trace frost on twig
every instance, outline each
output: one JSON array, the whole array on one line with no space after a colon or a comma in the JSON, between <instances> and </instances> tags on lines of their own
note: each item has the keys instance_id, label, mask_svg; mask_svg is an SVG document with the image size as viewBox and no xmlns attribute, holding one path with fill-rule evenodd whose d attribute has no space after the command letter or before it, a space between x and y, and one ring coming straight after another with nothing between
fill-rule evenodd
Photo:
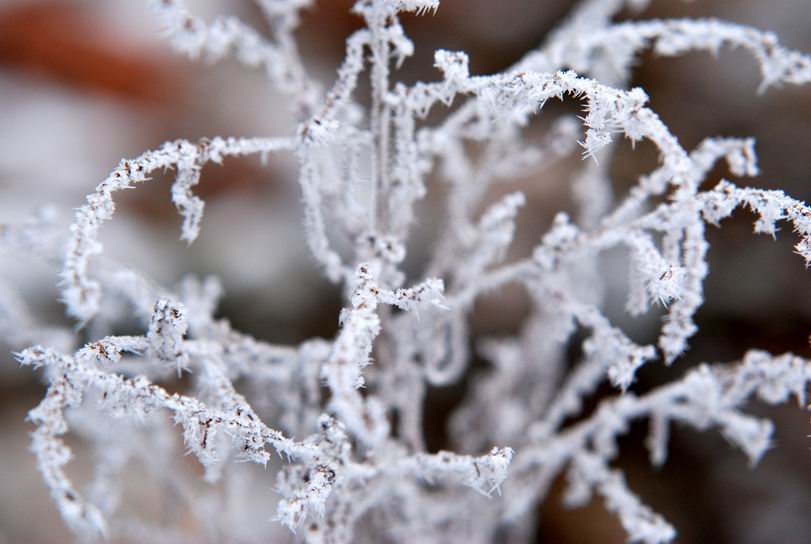
<instances>
[{"instance_id":1,"label":"frost on twig","mask_svg":"<svg viewBox=\"0 0 811 544\"><path fill-rule=\"evenodd\" d=\"M434 53L435 82L399 82L396 69L416 50L399 19L402 13L428 15L441 8L439 0L357 0L351 9L363 26L350 35L333 83L323 86L310 77L296 35L302 11L315 4L309 0L254 0L268 31L228 14L207 19L190 11L184 0L149 1L174 49L212 62L228 57L263 71L297 118L287 137L177 140L119 164L77 210L64 247L47 208L19 225L0 224L0 243L13 249L30 249L49 262L62 253L61 292L68 314L86 326L87 344L75 351L75 334L42 325L11 286L0 289L0 333L26 367L43 368L48 392L29 417L36 426L31 443L41 474L65 522L81 538L104 537L162 541L272 540L269 524L238 522L260 507L308 543L334 543L367 540L399 542L526 541L534 530L532 513L560 474L568 475L567 502L574 507L600 495L634 542L666 542L677 530L630 489L621 471L612 466L618 455L617 440L635 419L649 421L647 445L653 465L665 464L672 424L717 430L755 464L771 445L772 422L746 413L747 401L806 403L811 364L801 357L749 351L738 365L702 365L657 388L642 392L636 376L642 365L673 364L689 350L709 271L707 232L742 207L756 214L754 231L775 237L783 220L800 236L794 249L811 265L811 209L781 192L747 188L726 180L709 189L705 184L716 163L724 160L735 177L759 175L753 139L709 137L688 151L650 106L644 89L628 88L631 70L645 49L669 56L738 46L751 53L761 70L762 89L811 81L811 57L782 47L772 34L715 19L614 21L625 9L644 9L647 0L582 0L544 43L502 73L476 75L465 52L440 50ZM204 203L194 192L206 165L234 155L288 153L298 164L304 240L319 271L343 288L345 302L335 339L313 338L294 346L278 345L242 333L216 313L223 289L217 279L186 277L175 290L101 255L100 229L113 217L115 192L146 182L158 169L176 171L170 196L182 219L180 238L190 244L201 234ZM570 174L574 212L558 212L525 256L513 257L520 215L530 214L535 193L508 188L491 201L496 187L517 177L538 179L579 147L586 162ZM604 303L610 285L600 257L617 248L628 258L627 312L643 320L658 306L665 314L654 346L641 344L610 319ZM121 509L126 465L138 461L171 501L188 509L189 524L157 525ZM509 283L523 287L529 315L515 335L480 339L470 317L482 295L495 295ZM449 451L429 452L426 446L427 398L431 389L467 383L467 396L449 420ZM612 166L620 138L653 144L659 163L623 193L616 190ZM444 220L421 272L413 255L415 225L424 224L420 204L439 183L446 191ZM87 438L98 463L85 493L64 472L72 453L63 440L69 431ZM284 462L275 474L278 505L261 504L242 484L256 478L266 489L270 482L236 470L231 460L267 466L274 450ZM576 100L584 107L582 117L554 117L544 107L553 100ZM186 450L202 465L202 479L180 461L170 422L179 429ZM114 335L132 309L143 325L143 335ZM588 399L607 382L615 393L584 414ZM569 352L577 340L581 357L569 366ZM368 105L358 88L368 76ZM473 368L474 353L488 364ZM114 417L115 431L102 427Z\"/></svg>"},{"instance_id":2,"label":"frost on twig","mask_svg":"<svg viewBox=\"0 0 811 544\"><path fill-rule=\"evenodd\" d=\"M73 358L39 347L29 348L18 354L20 363L27 366L47 368L48 373L54 376L45 399L28 417L38 426L33 436L32 449L36 453L40 469L66 523L82 532L106 533L105 523L96 508L82 499L62 469L71 457L70 451L59 437L69 431L64 411L80 406L88 389L92 387L101 393L102 409L116 417L143 418L155 410L163 409L171 413L175 421L183 427L185 443L205 467L216 465L216 453L213 449L214 433L220 429L232 435L234 440L243 443L241 453L246 459L265 465L270 457L264 449L267 443L279 452L293 458L309 459L315 452L310 446L297 443L266 427L236 398L228 406L212 409L194 398L169 393L141 376L133 379L127 379L99 368L93 364L91 355L107 363L120 359L120 350L125 349L133 351L148 344L147 340L111 338L86 346Z\"/></svg>"},{"instance_id":3,"label":"frost on twig","mask_svg":"<svg viewBox=\"0 0 811 544\"><path fill-rule=\"evenodd\" d=\"M305 116L316 107L320 92L317 85L307 75L298 53L293 33L299 22L299 12L311 4L311 0L295 0L284 2L265 0L258 1L275 31L275 40L266 39L256 30L235 17L219 17L209 24L188 10L185 0L149 0L174 48L192 58L203 56L210 61L217 61L232 53L237 60L245 65L263 69L276 88L289 97L294 110Z\"/></svg>"},{"instance_id":4,"label":"frost on twig","mask_svg":"<svg viewBox=\"0 0 811 544\"><path fill-rule=\"evenodd\" d=\"M811 362L791 354L775 356L759 351L750 351L738 365L702 366L690 372L681 380L658 388L642 396L630 394L603 401L591 417L553 435L540 434L533 444L521 451L514 462L513 471L518 478L509 480L516 489L507 489L509 516L522 515L531 504L546 492L553 476L570 462L574 462L573 487L569 499L580 503L590 488L597 487L609 503L609 509L617 510L631 536L638 530L650 531L639 517L650 518L647 509L639 510L637 499L625 489L620 477L607 471L604 464L614 459L617 454L616 438L627 431L630 421L641 418L651 418L651 433L648 443L653 463L663 463L669 426L672 421L702 429L717 427L730 442L744 451L754 465L769 448L773 428L770 421L755 418L742 411L746 401L755 396L761 401L771 404L784 403L793 395L801 407L806 401L806 391L811 379ZM654 525L659 528L648 537L637 537L648 542L663 542L673 537L672 531L658 521Z\"/></svg>"},{"instance_id":5,"label":"frost on twig","mask_svg":"<svg viewBox=\"0 0 811 544\"><path fill-rule=\"evenodd\" d=\"M292 142L287 139L214 138L210 140L203 140L197 145L181 140L165 143L158 151L149 151L132 160L122 160L120 164L87 198L87 203L78 210L72 225L62 272L63 298L70 315L84 322L92 318L98 310L102 296L100 284L91 278L90 267L91 258L102 252L102 246L98 239L99 231L103 223L111 219L115 210L113 194L119 190L131 188L138 183L148 181L151 173L159 169L178 168L179 176L172 198L185 218L181 237L190 242L195 238L199 230L199 220L202 209L201 202L189 192L196 181L196 174L189 171L199 169L201 162L211 161L218 162L225 156L265 153L292 149Z\"/></svg>"},{"instance_id":6,"label":"frost on twig","mask_svg":"<svg viewBox=\"0 0 811 544\"><path fill-rule=\"evenodd\" d=\"M322 376L331 393L330 408L347 426L348 430L368 446L374 447L389 435L389 430L382 404L374 397L363 398L358 391L365 383L361 370L369 364L373 341L380 332L380 320L376 311L379 303L394 305L404 310L416 310L417 304L422 303L441 306L443 285L440 280L429 280L412 288L389 291L378 286L367 262L358 267L356 285L351 301L352 306L341 314L342 329L335 342L331 356L322 368Z\"/></svg>"}]
</instances>

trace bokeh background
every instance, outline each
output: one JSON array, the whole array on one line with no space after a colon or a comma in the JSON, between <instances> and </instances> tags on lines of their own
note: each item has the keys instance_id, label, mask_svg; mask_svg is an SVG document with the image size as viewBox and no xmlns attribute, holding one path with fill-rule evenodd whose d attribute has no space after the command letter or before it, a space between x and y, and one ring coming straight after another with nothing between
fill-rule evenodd
<instances>
[{"instance_id":1,"label":"bokeh background","mask_svg":"<svg viewBox=\"0 0 811 544\"><path fill-rule=\"evenodd\" d=\"M279 96L270 91L262 75L227 61L211 66L176 56L163 41L143 2L94 0L0 0L0 223L17 222L45 203L53 204L65 227L87 193L124 157L132 157L167 140L217 135L286 135L293 123ZM219 275L227 292L219 312L240 329L270 341L297 342L315 335L330 337L336 330L341 293L320 278L303 245L297 190L288 165L245 158L206 168L198 193L208 202L201 238L190 248L178 240L179 219L170 201L168 176L117 197L119 212L103 231L106 252L171 286L187 273ZM775 446L755 470L717 434L675 429L668 462L661 470L650 468L642 444L645 426L634 427L622 444L620 462L634 491L679 528L679 542L811 543L811 459L809 414L791 406L755 412L776 418ZM801 200L811 201L811 91L807 88L772 89L759 97L757 65L742 51L723 50L717 58L697 53L670 60L643 55L632 80L648 92L653 107L688 150L707 136L755 136L762 175L746 183L765 188L780 188ZM693 340L688 354L670 370L651 364L640 374L640 390L674 378L699 362L733 361L751 347L810 356L811 276L791 247L797 241L787 227L776 240L752 234L752 216L739 211L719 229L710 229L710 273L705 287L707 300L697 316L701 331ZM397 75L405 82L437 78L431 59L436 48L468 51L473 73L486 74L506 68L539 43L573 5L570 0L444 0L436 15L403 19L417 50ZM70 541L35 470L24 418L44 392L37 376L15 364L8 345L0 344L0 543ZM710 0L678 2L655 0L644 12L622 13L622 18L713 16L774 31L787 47L811 52L811 4L806 0ZM341 59L344 40L361 22L348 13L350 0L320 0L306 16L298 37L312 71L327 85ZM520 221L515 256L526 253L550 223L555 210L572 208L568 184L581 159L577 155L542 174L507 185L526 192L529 202ZM538 543L624 543L622 528L599 502L571 512L560 505L560 484L542 508ZM20 294L38 318L50 324L70 325L58 303L55 270L28 255L0 250L0 282ZM471 320L476 336L515 333L527 309L521 290L508 290L480 301ZM426 414L427 441L433 450L446 446L444 419L465 394L467 380L459 386L430 392ZM654 339L660 315L632 320L622 313L625 275L609 276L608 314L642 342ZM612 169L619 196L656 162L651 149L621 147ZM430 248L431 230L440 223L441 201L429 196L407 267L417 273ZM248 0L189 0L198 13L233 12L263 30L261 15ZM730 173L720 166L712 174L708 187ZM74 471L87 471L80 458ZM574 102L557 109L576 111Z\"/></svg>"}]
</instances>

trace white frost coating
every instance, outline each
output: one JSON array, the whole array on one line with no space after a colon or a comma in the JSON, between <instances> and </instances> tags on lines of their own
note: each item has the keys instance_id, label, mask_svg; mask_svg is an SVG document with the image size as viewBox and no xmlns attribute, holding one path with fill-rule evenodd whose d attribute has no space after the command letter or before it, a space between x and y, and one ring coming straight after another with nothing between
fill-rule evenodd
<instances>
[{"instance_id":1,"label":"white frost coating","mask_svg":"<svg viewBox=\"0 0 811 544\"><path fill-rule=\"evenodd\" d=\"M811 381L811 361L788 354L775 357L760 351L749 351L740 364L711 366L704 365L688 373L682 380L657 388L642 396L628 394L603 401L591 417L566 429L552 437L540 435L534 439L534 444L520 451L511 468L514 475L505 494L508 500L508 513L511 517L520 515L546 492L553 476L570 462L588 462L587 474L576 477L571 496L582 498L585 489L602 486L609 480L615 490L608 493L601 489L610 509L615 510L618 493L626 496L618 501L631 510L627 514L619 513L631 534L641 520L634 521L637 506L616 474L607 473L604 464L617 456L616 438L628 430L628 424L635 419L650 417L655 422L649 444L655 460L662 461L669 421L675 421L701 429L717 426L728 439L746 453L752 463L756 463L769 447L772 430L771 421L757 419L744 413L742 408L753 395L770 404L785 402L792 394L800 404L805 404L805 391ZM652 538L651 542L663 542L670 538ZM657 521L656 525L664 532L665 527ZM649 509L641 511L647 519Z\"/></svg>"},{"instance_id":2,"label":"white frost coating","mask_svg":"<svg viewBox=\"0 0 811 544\"><path fill-rule=\"evenodd\" d=\"M636 57L648 47L661 56L677 56L693 51L704 51L717 55L724 46L744 48L757 60L761 74L761 92L772 86L783 84L801 85L811 80L811 56L782 48L774 34L749 27L715 19L667 19L665 20L633 21L593 28L589 32L560 34L542 48L528 55L517 65L516 69L546 71L567 67L599 77L627 79Z\"/></svg>"},{"instance_id":3,"label":"white frost coating","mask_svg":"<svg viewBox=\"0 0 811 544\"><path fill-rule=\"evenodd\" d=\"M388 436L390 429L385 417L385 406L375 397L363 398L357 390L365 385L362 369L369 365L373 342L380 332L380 320L376 310L379 303L394 305L404 310L415 310L419 303L441 306L443 285L441 280L431 279L412 288L390 291L379 288L367 262L358 266L355 290L351 298L351 308L345 309L341 315L342 329L334 343L333 352L320 372L332 395L330 402L331 409L346 425L349 431L368 446L372 447L377 445Z\"/></svg>"},{"instance_id":4,"label":"white frost coating","mask_svg":"<svg viewBox=\"0 0 811 544\"><path fill-rule=\"evenodd\" d=\"M187 322L186 308L181 304L177 304L165 299L161 299L156 302L147 337L148 345L146 355L165 363L176 365L179 377L188 363L188 354L184 352L182 343L188 327Z\"/></svg>"},{"instance_id":5,"label":"white frost coating","mask_svg":"<svg viewBox=\"0 0 811 544\"><path fill-rule=\"evenodd\" d=\"M603 496L608 510L617 514L630 541L654 544L673 540L676 535L675 529L660 516L646 506L628 489L621 472L609 470L600 456L584 452L576 455L572 462L572 466L568 474L570 487L567 491L566 501L570 506L585 505L590 497L592 488Z\"/></svg>"},{"instance_id":6,"label":"white frost coating","mask_svg":"<svg viewBox=\"0 0 811 544\"><path fill-rule=\"evenodd\" d=\"M93 256L101 253L103 248L98 239L99 230L104 223L112 218L115 208L113 193L149 180L149 175L156 170L177 168L179 172L178 188L173 190L173 198L184 218L182 238L190 242L197 236L202 205L200 201L189 192L196 180L188 170L199 168L202 162L210 161L219 162L223 157L293 150L293 141L289 139L235 138L204 139L196 145L184 140L165 143L159 150L147 152L132 160L122 160L120 164L87 198L87 203L77 211L70 232L62 275L63 297L68 313L77 319L84 322L92 318L98 310L102 295L100 284L89 276L90 261Z\"/></svg>"},{"instance_id":7,"label":"white frost coating","mask_svg":"<svg viewBox=\"0 0 811 544\"><path fill-rule=\"evenodd\" d=\"M81 538L126 538L159 542L236 540L261 543L279 537L263 519L248 519L258 504L248 484L265 473L241 473L232 461L266 465L276 451L283 461L275 479L279 503L260 506L308 543L527 541L535 528L531 514L562 472L568 476L567 502L576 506L599 494L634 542L667 542L677 531L630 490L621 471L612 468L619 438L635 419L649 420L648 448L653 465L666 463L671 423L717 430L755 464L770 447L773 424L744 411L752 398L774 405L794 398L803 407L811 374L811 362L796 356L749 351L739 364L700 366L654 390L638 391L637 372L644 365L675 363L688 350L708 273L706 232L742 206L756 214L754 231L775 237L783 220L799 234L796 250L811 266L811 209L781 192L740 187L729 180L703 190L712 168L723 159L734 176L758 176L754 141L746 138L709 138L687 151L649 105L644 89L628 89L630 71L645 48L666 56L738 46L752 54L761 69L762 89L811 81L811 57L783 48L770 33L710 19L613 22L622 10L645 8L646 0L583 0L539 48L502 73L475 75L466 52L435 51L436 82L399 83L396 68L416 51L399 20L401 12L427 15L441 8L438 0L358 0L352 9L364 25L347 39L345 56L326 92L307 75L295 35L302 11L314 5L310 0L254 0L267 23L267 35L230 15L202 20L180 0L149 1L177 51L215 61L232 55L240 63L264 70L300 122L284 138L219 138L171 142L120 164L87 198L70 227L65 248L47 209L18 225L0 223L0 245L13 251L31 251L51 262L62 260L62 298L90 339L76 350L77 334L41 324L11 286L0 289L0 333L24 366L43 367L49 390L29 417L35 425L32 446L41 474L65 522ZM204 203L194 192L206 164L232 155L286 153L298 161L304 236L312 258L326 277L342 286L345 299L337 336L286 347L255 339L215 315L222 289L216 278L184 278L176 290L103 257L98 232L115 211L114 193L147 181L156 170L175 169L171 198L182 218L181 239L191 244L201 232ZM498 183L543 175L555 162L572 154L579 142L587 162L571 175L574 213L557 213L533 249L512 258L517 222L540 192L496 192ZM627 311L642 318L657 304L666 312L655 345L640 345L609 319L603 303L608 282L599 257L616 247L629 257ZM517 333L496 339L475 337L469 319L482 295L496 296L508 283L522 286L529 316ZM140 462L158 491L187 510L183 525L167 514L161 526L131 514L123 504L122 473L132 460ZM449 421L449 451L427 452L425 424L437 415L424 409L432 387L448 386L469 381L468 394ZM620 137L653 143L660 163L618 199L611 167ZM413 232L422 222L420 202L437 183L446 188L445 219L419 278L414 279ZM64 472L71 453L62 438L69 430L88 439L98 462L90 492L81 494ZM583 118L538 116L552 99L575 99L584 106ZM176 432L203 468L203 486L173 445ZM134 313L142 322L144 335L112 336ZM617 390L584 415L589 398L606 382ZM370 96L368 108L357 88L368 75ZM472 347L488 364L472 371ZM580 360L569 365L570 346L579 341Z\"/></svg>"},{"instance_id":8,"label":"white frost coating","mask_svg":"<svg viewBox=\"0 0 811 544\"><path fill-rule=\"evenodd\" d=\"M275 39L271 40L265 38L256 30L237 18L224 16L207 23L189 11L184 0L148 0L153 10L161 22L165 33L176 50L194 59L202 56L211 61L217 61L232 53L239 62L251 67L262 68L276 88L289 98L292 109L302 116L309 115L316 106L320 92L317 85L307 76L299 55L293 33L299 23L299 12L311 5L311 0L295 0L280 2L272 0L257 0L275 32Z\"/></svg>"}]
</instances>

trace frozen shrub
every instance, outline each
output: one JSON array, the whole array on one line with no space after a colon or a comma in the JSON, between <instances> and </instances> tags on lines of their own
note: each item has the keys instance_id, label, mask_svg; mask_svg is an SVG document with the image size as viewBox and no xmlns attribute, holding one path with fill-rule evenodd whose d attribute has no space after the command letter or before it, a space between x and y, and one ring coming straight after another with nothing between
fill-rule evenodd
<instances>
[{"instance_id":1,"label":"frozen shrub","mask_svg":"<svg viewBox=\"0 0 811 544\"><path fill-rule=\"evenodd\" d=\"M282 500L266 506L269 515L308 542L349 542L359 538L406 542L487 542L499 537L521 542L535 523L532 513L559 474L567 475L566 502L576 506L599 494L634 542L672 541L677 530L630 491L621 472L611 466L618 453L617 440L635 419L648 420L651 463L664 464L671 424L717 430L756 463L769 446L773 423L745 413L750 398L773 404L794 400L804 407L811 363L797 356L750 351L738 363L693 367L678 380L645 392L633 391L636 373L644 364L675 364L689 345L707 271L705 225L718 225L740 206L756 214L755 232L774 235L781 221L798 233L797 254L811 264L811 209L780 192L740 187L726 180L709 189L702 185L715 163L725 160L736 177L758 174L752 139L707 138L694 150L685 150L653 110L642 88L627 89L631 66L644 49L668 56L732 46L748 50L760 67L762 88L811 81L811 57L783 48L772 34L718 20L613 21L621 9L645 5L645 0L583 0L540 47L500 74L471 75L465 52L436 51L437 81L408 85L397 82L396 67L415 50L397 18L404 12L422 14L440 9L439 0L358 0L352 9L366 24L348 38L336 79L325 88L311 78L299 54L294 32L310 0L256 0L272 28L268 37L233 16L204 20L190 11L182 0L153 0L152 6L174 48L188 56L214 62L227 56L265 72L271 84L286 97L299 128L287 137L179 140L120 163L77 211L63 250L46 212L0 231L5 245L33 248L47 259L62 257L61 290L68 313L84 328L103 311L111 324L117 308L133 308L143 319L143 336L103 336L78 347L73 332L40 327L11 290L0 292L0 329L24 365L42 369L49 385L44 400L30 413L37 464L63 519L79 539L110 537L149 541L216 540L239 533L239 540L266 541L271 522L262 518L237 529L231 516L211 515L218 510L236 512L253 498L214 483L236 478L233 461L278 465L276 489ZM164 287L102 255L99 230L114 217L116 192L149 183L153 171L174 169L173 201L183 219L181 238L191 244L199 234L205 203L193 193L207 163L248 154L286 154L297 160L306 241L317 267L347 295L337 336L292 346L272 345L241 333L214 316L221 290L216 280L184 279L176 288ZM470 368L468 316L477 297L513 282L525 286L532 312L518 336L478 341L475 347L492 366L474 379L466 398L448 424L457 452L427 453L422 426L426 387L458 383ZM580 144L585 158L573 184L578 218L559 213L529 256L504 264L525 195L511 192L478 214L491 184L556 161ZM639 345L608 319L594 293L599 255L618 246L627 249L631 272L627 311L638 316L656 304L667 309L656 345ZM158 526L121 508L122 471L130 459L139 459L149 473L189 507L195 531L165 522ZM446 219L422 278L408 280L401 264L429 175L447 184ZM607 161L620 137L654 144L659 167L641 178L622 201L613 202ZM84 492L64 473L72 454L62 437L71 430L84 435L96 451L95 476ZM543 140L528 139L522 129L549 101L569 96L584 103L582 123L566 116L550 125ZM278 429L265 424L234 384L239 379L271 398ZM202 494L172 443L171 426L181 430L186 450L199 460L209 490ZM567 372L564 354L576 330L587 331L579 364ZM607 380L617 392L583 415L583 400ZM354 98L360 77L372 83L368 108ZM166 385L188 373L192 384L186 394L170 393ZM355 242L339 250L337 237Z\"/></svg>"}]
</instances>

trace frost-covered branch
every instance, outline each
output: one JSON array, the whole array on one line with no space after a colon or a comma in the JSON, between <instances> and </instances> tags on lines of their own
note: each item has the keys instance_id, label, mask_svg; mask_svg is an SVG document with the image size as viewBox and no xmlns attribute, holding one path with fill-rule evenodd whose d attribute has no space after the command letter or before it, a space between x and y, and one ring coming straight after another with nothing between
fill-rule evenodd
<instances>
[{"instance_id":1,"label":"frost-covered branch","mask_svg":"<svg viewBox=\"0 0 811 544\"><path fill-rule=\"evenodd\" d=\"M115 210L113 194L119 190L132 188L138 183L148 181L150 174L157 170L173 168L178 170L178 179L173 190L173 199L184 219L181 237L189 242L195 239L199 231L199 223L202 212L202 202L191 193L191 189L197 182L201 165L206 162L220 162L224 157L254 154L261 154L293 150L294 144L292 139L231 138L225 139L218 137L210 140L205 139L196 144L181 140L166 143L157 151L149 151L132 160L122 160L120 164L87 198L87 203L78 210L72 225L62 274L63 298L69 314L83 322L92 318L98 310L102 295L99 283L92 279L89 269L92 257L102 252L102 246L98 239L99 230L103 223L111 219Z\"/></svg>"},{"instance_id":2,"label":"frost-covered branch","mask_svg":"<svg viewBox=\"0 0 811 544\"><path fill-rule=\"evenodd\" d=\"M151 5L172 45L176 50L194 59L202 56L209 61L217 61L231 54L242 64L263 69L277 89L286 95L294 106L293 110L306 117L316 107L320 92L319 88L307 75L299 54L293 32L298 25L300 11L310 6L311 0L280 1L268 0L257 0L276 32L275 40L271 41L236 17L219 17L210 23L195 15L187 8L185 0L149 0Z\"/></svg>"},{"instance_id":3,"label":"frost-covered branch","mask_svg":"<svg viewBox=\"0 0 811 544\"><path fill-rule=\"evenodd\" d=\"M69 430L64 411L79 406L87 389L93 387L102 393L102 408L115 417L143 417L157 409L166 409L183 428L186 445L205 467L217 461L210 444L217 429L227 433L244 444L242 454L246 459L265 465L271 456L263 449L267 443L279 452L291 458L308 459L315 453L314 449L286 438L278 432L268 428L237 404L227 411L213 410L194 398L170 393L143 378L129 379L94 368L85 362L86 354L94 352L99 357L108 360L119 356L119 350L143 347L141 342L118 339L109 339L85 348L75 357L68 357L40 347L26 349L17 356L21 364L34 367L46 366L53 377L45 399L28 417L39 426L33 436L32 448L37 455L40 469L67 524L82 531L105 533L105 524L94 506L84 502L63 472L62 466L70 459L70 451L59 438Z\"/></svg>"},{"instance_id":4,"label":"frost-covered branch","mask_svg":"<svg viewBox=\"0 0 811 544\"><path fill-rule=\"evenodd\" d=\"M666 19L624 22L580 33L572 33L559 36L544 47L521 60L516 69L548 71L566 67L607 80L627 81L635 59L644 50L651 47L656 54L664 56L677 56L693 51L707 51L716 56L724 46L746 49L758 63L762 80L760 90L784 83L800 85L811 81L811 57L782 47L774 34L746 26L713 19Z\"/></svg>"},{"instance_id":5,"label":"frost-covered branch","mask_svg":"<svg viewBox=\"0 0 811 544\"><path fill-rule=\"evenodd\" d=\"M583 460L591 467L576 482L578 490L572 491L576 497L582 495L584 488L601 487L613 480L612 486L619 486L616 475L610 476L603 464L617 456L616 438L626 432L631 420L651 417L653 433L648 443L653 463L663 463L668 434L665 429L672 421L702 429L717 427L730 442L744 451L754 465L769 447L773 427L770 421L755 418L742 412L743 404L753 396L769 404L783 403L793 396L802 407L806 401L806 391L811 379L811 361L789 354L776 356L760 351L750 351L738 365L702 366L690 372L681 380L658 388L642 396L627 394L602 402L591 417L552 435L540 429L532 430L535 435L534 444L520 451L512 465L517 478L511 480L517 489L508 489L508 515L513 516L523 514L533 501L545 493L553 477L571 460L575 461L576 470L583 471ZM615 492L601 491L609 502L616 501ZM637 517L636 513L623 514L620 508L608 506L623 516ZM583 450L594 452L585 457L577 458ZM662 535L649 541L656 542L667 541ZM629 502L631 496L627 496L619 502Z\"/></svg>"},{"instance_id":6,"label":"frost-covered branch","mask_svg":"<svg viewBox=\"0 0 811 544\"><path fill-rule=\"evenodd\" d=\"M296 117L286 137L177 140L120 163L77 211L64 247L52 213L46 209L18 224L0 224L0 244L33 253L51 263L62 253L61 294L69 315L79 320L86 344L76 351L75 334L42 324L27 300L4 282L0 291L0 336L15 349L22 365L44 369L46 396L30 414L34 454L46 485L65 522L82 539L102 537L157 541L275 541L278 535L251 516L259 508L308 543L346 543L360 540L437 542L527 541L535 529L530 516L560 474L568 475L567 502L574 507L599 494L633 541L670 542L676 530L629 488L621 471L612 466L618 455L617 440L635 420L649 420L648 448L653 465L665 463L672 423L719 431L755 463L769 447L773 424L745 412L753 396L773 405L793 398L805 405L811 364L801 357L750 351L738 365L701 366L648 392L636 378L642 365L671 364L688 352L708 273L708 225L718 226L739 207L755 213L754 232L777 236L779 221L789 222L800 237L795 249L811 266L811 209L780 191L745 188L726 181L705 187L714 165L723 160L734 177L759 175L753 139L708 137L689 153L653 109L643 88L628 89L631 69L644 49L666 56L743 47L759 64L763 88L811 81L811 56L787 50L770 33L713 19L614 21L625 9L641 10L648 0L582 0L540 47L500 74L476 75L465 52L435 51L436 81L404 84L397 69L416 50L399 18L405 13L426 15L439 9L439 0L357 0L351 9L362 26L350 35L332 83L323 86L311 77L296 34L302 11L315 4L310 0L253 0L267 33L234 16L199 17L181 0L150 1L174 49L214 62L227 57L263 70ZM101 255L100 230L114 215L116 193L146 181L158 170L176 170L170 196L182 219L180 239L191 244L200 234L204 203L195 193L204 166L231 156L284 153L297 162L304 241L319 271L342 290L344 301L335 338L311 338L292 347L243 334L216 311L223 289L217 278L184 278L175 289ZM537 241L518 240L525 256L512 257L522 215L533 214L537 190L502 186L518 178L542 182L552 166L569 177L574 212L556 212ZM601 257L614 249L627 258L626 311L642 321L664 312L655 345L644 345L610 318L605 303L615 284ZM513 335L483 339L476 321L479 300L515 283L526 302L527 318ZM159 526L123 507L126 467L140 462L169 505ZM448 450L428 451L433 389L462 384L468 394L448 420ZM658 164L628 188L614 178L619 138L653 144ZM86 439L96 464L86 492L66 476L68 431ZM275 473L276 508L257 501L252 488L269 484L241 467L268 464L272 449L286 461ZM426 236L426 208L420 204L433 191L444 196L442 228ZM583 117L550 115L546 105L553 99L579 101ZM607 382L616 392L585 414L589 399ZM586 162L580 167L556 168L580 144ZM432 254L420 264L415 233L432 240ZM180 438L204 470L180 463ZM145 333L127 335L134 314ZM170 527L182 510L190 523Z\"/></svg>"},{"instance_id":7,"label":"frost-covered branch","mask_svg":"<svg viewBox=\"0 0 811 544\"><path fill-rule=\"evenodd\" d=\"M377 313L378 303L396 306L403 310L416 310L418 304L442 306L443 283L438 280L429 280L412 288L393 291L382 289L378 286L367 262L358 267L355 291L351 299L351 308L344 310L341 316L342 329L335 341L332 354L322 369L322 376L332 395L330 408L355 436L368 446L375 447L389 435L389 427L383 407L379 400L373 397L362 398L358 390L366 384L361 372L369 364L373 341L380 332L380 320Z\"/></svg>"}]
</instances>

